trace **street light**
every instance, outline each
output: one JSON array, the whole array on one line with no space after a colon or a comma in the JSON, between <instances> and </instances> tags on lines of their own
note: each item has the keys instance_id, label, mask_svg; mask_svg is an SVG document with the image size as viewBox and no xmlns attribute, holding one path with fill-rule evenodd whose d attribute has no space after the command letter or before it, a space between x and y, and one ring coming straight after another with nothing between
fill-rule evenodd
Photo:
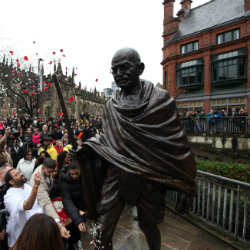
<instances>
[{"instance_id":1,"label":"street light","mask_svg":"<svg viewBox=\"0 0 250 250\"><path fill-rule=\"evenodd\" d=\"M38 112L39 102L39 98L40 84L40 62L45 60L41 59L43 58L39 58L38 61L38 76L37 91L37 119L38 117Z\"/></svg>"}]
</instances>

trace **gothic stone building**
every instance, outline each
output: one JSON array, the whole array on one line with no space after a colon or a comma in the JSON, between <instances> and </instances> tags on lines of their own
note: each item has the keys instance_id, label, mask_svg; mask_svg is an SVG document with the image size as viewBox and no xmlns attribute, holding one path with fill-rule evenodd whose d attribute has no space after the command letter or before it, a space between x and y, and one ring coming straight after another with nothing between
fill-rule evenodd
<instances>
[{"instance_id":1,"label":"gothic stone building","mask_svg":"<svg viewBox=\"0 0 250 250\"><path fill-rule=\"evenodd\" d=\"M198 111L204 109L207 114L212 109L225 110L229 111L234 107L238 109L243 107L250 113L250 0L212 0L202 5L191 9L192 0L180 0L181 8L176 15L179 17L173 17L173 5L176 0L166 0L163 2L164 8L164 27L163 38L164 42L163 53L163 77L164 89L167 89L176 99L178 108L183 112L194 108Z\"/></svg>"},{"instance_id":2,"label":"gothic stone building","mask_svg":"<svg viewBox=\"0 0 250 250\"><path fill-rule=\"evenodd\" d=\"M69 115L73 115L77 118L82 111L87 111L91 114L96 115L99 111L102 115L107 99L104 95L104 93L99 94L96 89L91 92L85 89L81 89L81 81L77 87L74 79L75 73L73 68L72 75L67 76L69 74L64 75L60 63L59 63L56 70L56 65L54 65L54 71L57 75L66 107ZM52 116L56 117L61 110L59 99L57 94L56 89L54 84L46 90L44 90L44 87L48 86L48 82L52 82L51 78L51 74L47 75L48 76L43 75L42 81L46 83L42 85L41 99L40 103L41 111L41 116L46 116L44 117ZM70 101L68 99L74 96L74 100Z\"/></svg>"},{"instance_id":3,"label":"gothic stone building","mask_svg":"<svg viewBox=\"0 0 250 250\"><path fill-rule=\"evenodd\" d=\"M54 85L52 82L52 74L45 76L42 68L41 71L42 78L39 80L44 83L40 87L41 92L37 95L38 78L31 67L26 71L15 67L12 61L8 65L8 58L6 61L4 56L3 60L0 64L0 117L5 118L8 116L28 116L28 115L23 108L25 106L25 102L30 103L30 99L24 94L23 95L24 88L27 89L30 95L32 97L30 106L33 111L33 115L36 116L38 107L40 110L39 116L47 117L51 116L58 117L58 114L61 110L59 99ZM81 81L77 87L74 80L75 73L73 68L72 75L68 76L68 72L64 75L60 64L59 63L56 70L56 64L53 71L57 73L61 89L69 116L70 115L76 116L77 118L82 111L87 111L91 114L96 115L99 111L102 115L107 99L105 97L103 91L100 96L96 89L91 92L81 88ZM14 95L10 90L7 95L6 85L10 86L19 91L17 95ZM20 73L21 77L22 77L21 82L25 82L23 87L20 84L20 78L17 73ZM72 101L68 101L70 97L74 97ZM31 95L32 90L34 92L34 96ZM47 91L43 89L47 87ZM51 83L50 87L49 81Z\"/></svg>"}]
</instances>

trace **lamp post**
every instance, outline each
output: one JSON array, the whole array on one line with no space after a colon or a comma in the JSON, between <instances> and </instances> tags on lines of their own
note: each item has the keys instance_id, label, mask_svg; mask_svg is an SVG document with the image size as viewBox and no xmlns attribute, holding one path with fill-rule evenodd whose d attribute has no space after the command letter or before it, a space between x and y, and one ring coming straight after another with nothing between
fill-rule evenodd
<instances>
[{"instance_id":1,"label":"lamp post","mask_svg":"<svg viewBox=\"0 0 250 250\"><path fill-rule=\"evenodd\" d=\"M38 61L38 76L37 91L37 119L38 117L38 112L39 102L39 98L40 84L40 62L44 60L41 58L39 58Z\"/></svg>"}]
</instances>

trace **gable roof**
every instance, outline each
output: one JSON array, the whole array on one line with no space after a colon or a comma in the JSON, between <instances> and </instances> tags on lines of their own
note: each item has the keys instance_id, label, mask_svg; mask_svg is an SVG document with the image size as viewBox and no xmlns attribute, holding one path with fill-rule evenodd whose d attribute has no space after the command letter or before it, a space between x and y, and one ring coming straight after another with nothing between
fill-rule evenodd
<instances>
[{"instance_id":1,"label":"gable roof","mask_svg":"<svg viewBox=\"0 0 250 250\"><path fill-rule=\"evenodd\" d=\"M178 40L191 35L194 35L202 31L210 28L214 28L238 19L250 14L249 12L245 13L244 8L244 0L213 0L195 8L190 10L181 21L179 24L179 28L176 32L165 45L175 40Z\"/></svg>"}]
</instances>

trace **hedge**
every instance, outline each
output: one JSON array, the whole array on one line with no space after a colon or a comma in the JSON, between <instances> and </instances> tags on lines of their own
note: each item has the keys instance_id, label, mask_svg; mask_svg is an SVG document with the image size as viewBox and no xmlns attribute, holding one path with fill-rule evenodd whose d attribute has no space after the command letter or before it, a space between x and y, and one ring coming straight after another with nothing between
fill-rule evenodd
<instances>
[{"instance_id":1,"label":"hedge","mask_svg":"<svg viewBox=\"0 0 250 250\"><path fill-rule=\"evenodd\" d=\"M244 182L246 182L250 183L250 164L234 163L221 162L203 161L196 158L196 164L197 170L201 170L202 171L207 172L229 178Z\"/></svg>"}]
</instances>

